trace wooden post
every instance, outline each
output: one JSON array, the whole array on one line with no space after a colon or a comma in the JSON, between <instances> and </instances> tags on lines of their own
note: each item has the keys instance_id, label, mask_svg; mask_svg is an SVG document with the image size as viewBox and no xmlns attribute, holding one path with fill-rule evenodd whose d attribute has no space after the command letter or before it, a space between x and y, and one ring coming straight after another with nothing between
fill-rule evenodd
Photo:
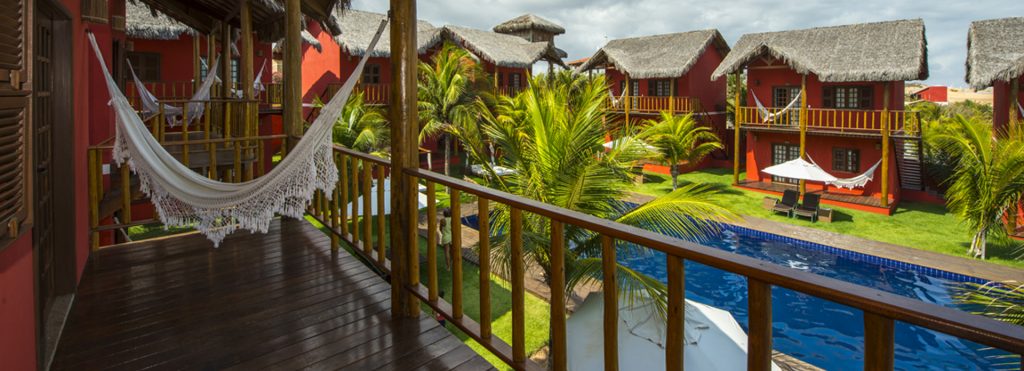
<instances>
[{"instance_id":1,"label":"wooden post","mask_svg":"<svg viewBox=\"0 0 1024 371\"><path fill-rule=\"evenodd\" d=\"M461 197L461 193L458 189L450 188L450 208L451 248L451 294L452 316L456 319L460 319L464 316L463 299L463 277L462 260L461 205L460 201Z\"/></svg>"},{"instance_id":2,"label":"wooden post","mask_svg":"<svg viewBox=\"0 0 1024 371\"><path fill-rule=\"evenodd\" d=\"M101 154L98 150L90 149L87 152L89 172L89 187L90 231L90 251L95 252L99 249L99 234L96 230L99 224L99 205L101 201L100 191L102 187L102 166L100 158Z\"/></svg>"},{"instance_id":3,"label":"wooden post","mask_svg":"<svg viewBox=\"0 0 1024 371\"><path fill-rule=\"evenodd\" d=\"M685 272L683 259L673 255L667 255L668 293L668 308L666 326L666 370L682 371L684 363L685 332Z\"/></svg>"},{"instance_id":4,"label":"wooden post","mask_svg":"<svg viewBox=\"0 0 1024 371\"><path fill-rule=\"evenodd\" d=\"M893 320L874 313L864 312L865 341L864 370L892 370L894 367L894 322Z\"/></svg>"},{"instance_id":5,"label":"wooden post","mask_svg":"<svg viewBox=\"0 0 1024 371\"><path fill-rule=\"evenodd\" d=\"M801 76L800 106L799 115L799 133L800 142L799 151L800 158L805 160L807 159L806 152L807 111L807 102L806 83L807 75L805 74ZM799 191L801 198L806 192L806 180L799 180Z\"/></svg>"},{"instance_id":6,"label":"wooden post","mask_svg":"<svg viewBox=\"0 0 1024 371\"><path fill-rule=\"evenodd\" d=\"M764 282L748 278L748 299L749 325L747 363L747 370L761 370L766 371L771 370L772 360L772 320L771 285Z\"/></svg>"},{"instance_id":7,"label":"wooden post","mask_svg":"<svg viewBox=\"0 0 1024 371\"><path fill-rule=\"evenodd\" d=\"M511 258L510 277L512 285L512 338L513 360L516 366L523 366L527 359L525 353L525 318L524 314L525 306L525 270L522 231L522 211L511 206L510 211L510 245Z\"/></svg>"},{"instance_id":8,"label":"wooden post","mask_svg":"<svg viewBox=\"0 0 1024 371\"><path fill-rule=\"evenodd\" d=\"M618 326L618 299L616 275L617 265L615 245L613 239L606 235L602 235L602 258L604 307L603 330L604 340L603 342L605 371L618 371L618 345L617 340L618 334L617 330Z\"/></svg>"},{"instance_id":9,"label":"wooden post","mask_svg":"<svg viewBox=\"0 0 1024 371\"><path fill-rule=\"evenodd\" d=\"M301 63L301 19L300 6L301 0L285 0L286 10L285 21L284 68L283 129L287 137L286 142L286 151L290 151L297 143L303 132L302 118Z\"/></svg>"},{"instance_id":10,"label":"wooden post","mask_svg":"<svg viewBox=\"0 0 1024 371\"><path fill-rule=\"evenodd\" d=\"M1020 98L1020 80L1017 78L1013 78L1010 84L1010 93L1008 99L1009 103L1008 128L1008 133L1016 133L1016 127L1020 119L1017 105L1019 104Z\"/></svg>"},{"instance_id":11,"label":"wooden post","mask_svg":"<svg viewBox=\"0 0 1024 371\"><path fill-rule=\"evenodd\" d=\"M221 96L225 98L232 96L231 63L232 59L231 46L231 26L226 22L221 22L221 67L221 72L220 70L222 84L221 89Z\"/></svg>"},{"instance_id":12,"label":"wooden post","mask_svg":"<svg viewBox=\"0 0 1024 371\"><path fill-rule=\"evenodd\" d=\"M490 268L490 239L489 206L488 199L482 197L478 197L479 254L479 316L478 321L480 325L480 333L483 338L490 338L492 334L491 323L490 282L491 269Z\"/></svg>"},{"instance_id":13,"label":"wooden post","mask_svg":"<svg viewBox=\"0 0 1024 371\"><path fill-rule=\"evenodd\" d=\"M200 60L201 56L201 34L197 34L193 35L193 80L192 84L193 88L192 90L193 94L197 92L201 83L202 76L201 75L201 64Z\"/></svg>"},{"instance_id":14,"label":"wooden post","mask_svg":"<svg viewBox=\"0 0 1024 371\"><path fill-rule=\"evenodd\" d=\"M253 37L252 24L251 8L249 0L241 0L240 12L241 34L241 58L240 62L241 72L241 85L239 88L243 91L243 96L246 100L250 100L254 98L254 93L252 88L254 83Z\"/></svg>"},{"instance_id":15,"label":"wooden post","mask_svg":"<svg viewBox=\"0 0 1024 371\"><path fill-rule=\"evenodd\" d=\"M216 49L215 36L213 32L206 35L206 51L207 49L206 60L207 68L214 68L217 66L213 66L214 59L216 55ZM217 93L211 92L211 97L215 97ZM205 78L205 76L201 76L200 79ZM205 110L203 111L209 113L209 110ZM211 106L207 108L214 108L211 104Z\"/></svg>"},{"instance_id":16,"label":"wooden post","mask_svg":"<svg viewBox=\"0 0 1024 371\"><path fill-rule=\"evenodd\" d=\"M883 109L881 115L881 129L882 151L881 158L880 203L883 208L887 208L889 205L888 197L889 189L889 149L890 136L889 110L891 90L891 84L887 81L884 85L883 100Z\"/></svg>"},{"instance_id":17,"label":"wooden post","mask_svg":"<svg viewBox=\"0 0 1024 371\"><path fill-rule=\"evenodd\" d=\"M624 73L624 98L625 100L624 105L625 119L624 123L627 127L630 122L631 96L631 86L629 77L628 73Z\"/></svg>"},{"instance_id":18,"label":"wooden post","mask_svg":"<svg viewBox=\"0 0 1024 371\"><path fill-rule=\"evenodd\" d=\"M413 177L408 176L403 170L418 167L418 142L417 83L416 71L418 62L417 47L417 29L416 0L390 0L390 11L391 17L390 32L391 58L390 62L392 81L389 113L391 125L390 130L392 157L392 187L391 202L392 208L391 231L405 231L405 233L390 233L393 258L392 263L392 315L414 317L419 316L419 303L402 285L419 286L419 276L411 260L418 259L417 208L417 186ZM461 251L455 254L461 259ZM295 45L300 41L296 36Z\"/></svg>"},{"instance_id":19,"label":"wooden post","mask_svg":"<svg viewBox=\"0 0 1024 371\"><path fill-rule=\"evenodd\" d=\"M670 78L670 92L668 108L670 114L675 115L675 98L676 92L677 78Z\"/></svg>"},{"instance_id":20,"label":"wooden post","mask_svg":"<svg viewBox=\"0 0 1024 371\"><path fill-rule=\"evenodd\" d=\"M566 314L565 267L565 245L564 224L556 220L551 220L551 242L550 255L551 273L550 288L551 294L550 301L551 343L550 365L552 370L558 371L567 370Z\"/></svg>"},{"instance_id":21,"label":"wooden post","mask_svg":"<svg viewBox=\"0 0 1024 371\"><path fill-rule=\"evenodd\" d=\"M733 159L733 185L739 185L740 160L741 152L740 154L741 134L741 99L740 90L736 89L734 101L734 137L733 150L734 154ZM738 73L735 75L737 80L741 78L741 74Z\"/></svg>"}]
</instances>

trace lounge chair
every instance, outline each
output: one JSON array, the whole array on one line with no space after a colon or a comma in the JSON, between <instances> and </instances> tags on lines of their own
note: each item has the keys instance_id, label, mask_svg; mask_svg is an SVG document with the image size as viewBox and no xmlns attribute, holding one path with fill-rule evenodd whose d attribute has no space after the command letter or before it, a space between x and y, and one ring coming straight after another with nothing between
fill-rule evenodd
<instances>
[{"instance_id":1,"label":"lounge chair","mask_svg":"<svg viewBox=\"0 0 1024 371\"><path fill-rule=\"evenodd\" d=\"M804 202L793 210L796 216L807 217L816 222L818 218L820 201L820 195L808 193L804 195Z\"/></svg>"},{"instance_id":2,"label":"lounge chair","mask_svg":"<svg viewBox=\"0 0 1024 371\"><path fill-rule=\"evenodd\" d=\"M799 193L794 190L786 190L783 194L782 199L775 204L772 208L772 211L778 213L785 213L792 218L792 214L796 207L799 197Z\"/></svg>"}]
</instances>

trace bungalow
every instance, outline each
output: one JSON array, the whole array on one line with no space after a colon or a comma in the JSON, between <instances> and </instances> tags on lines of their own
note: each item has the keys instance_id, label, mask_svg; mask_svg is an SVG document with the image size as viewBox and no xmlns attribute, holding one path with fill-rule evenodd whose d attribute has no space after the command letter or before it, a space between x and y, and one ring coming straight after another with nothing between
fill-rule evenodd
<instances>
[{"instance_id":1,"label":"bungalow","mask_svg":"<svg viewBox=\"0 0 1024 371\"><path fill-rule=\"evenodd\" d=\"M940 104L948 104L948 87L944 86L927 86L914 90L909 95L910 99Z\"/></svg>"},{"instance_id":2,"label":"bungalow","mask_svg":"<svg viewBox=\"0 0 1024 371\"><path fill-rule=\"evenodd\" d=\"M976 21L971 24L968 36L968 54L966 64L966 81L975 89L993 88L993 123L997 130L1007 130L1015 126L1009 123L1019 123L1024 115L1024 94L1020 87L1024 80L1024 17Z\"/></svg>"},{"instance_id":3,"label":"bungalow","mask_svg":"<svg viewBox=\"0 0 1024 371\"><path fill-rule=\"evenodd\" d=\"M736 159L741 157L741 138L745 138L746 179L741 181L739 161L734 165L734 183L742 187L773 192L778 192L798 185L801 192L821 192L824 202L889 214L900 198L902 190L921 191L920 134L912 114L904 111L904 81L927 79L928 73L924 23L920 20L893 21L743 35L711 77L716 80L728 74L746 71L747 101L756 105L741 106L737 111L734 148ZM813 161L839 179L863 175L874 179L856 189L845 189L826 184L776 177L763 172L764 168L797 158Z\"/></svg>"},{"instance_id":4,"label":"bungalow","mask_svg":"<svg viewBox=\"0 0 1024 371\"><path fill-rule=\"evenodd\" d=\"M622 113L625 121L634 121L656 117L663 111L679 114L693 113L707 125L711 127L723 142L731 143L730 134L725 127L726 87L727 83L725 78L712 79L711 74L731 50L729 46L717 29L703 30L611 40L578 68L579 72L603 69L610 88L609 106L612 111ZM656 171L665 169L648 168Z\"/></svg>"}]
</instances>

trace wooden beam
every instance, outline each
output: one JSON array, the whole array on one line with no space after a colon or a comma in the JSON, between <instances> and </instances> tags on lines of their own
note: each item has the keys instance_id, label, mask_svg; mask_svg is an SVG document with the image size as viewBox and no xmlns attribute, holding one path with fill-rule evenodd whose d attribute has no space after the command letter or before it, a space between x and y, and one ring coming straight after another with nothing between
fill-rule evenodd
<instances>
[{"instance_id":1,"label":"wooden beam","mask_svg":"<svg viewBox=\"0 0 1024 371\"><path fill-rule=\"evenodd\" d=\"M231 97L232 82L231 75L231 63L232 59L231 46L231 26L225 22L221 24L220 35L221 33L221 57L220 61L221 63L220 72L222 84L221 89L221 97Z\"/></svg>"},{"instance_id":2,"label":"wooden beam","mask_svg":"<svg viewBox=\"0 0 1024 371\"><path fill-rule=\"evenodd\" d=\"M668 293L668 308L666 326L666 370L682 371L684 366L685 330L685 272L683 259L670 253L667 257Z\"/></svg>"},{"instance_id":3,"label":"wooden beam","mask_svg":"<svg viewBox=\"0 0 1024 371\"><path fill-rule=\"evenodd\" d=\"M670 91L669 102L668 107L670 114L675 115L675 98L676 92L677 78L674 77L670 79Z\"/></svg>"},{"instance_id":4,"label":"wooden beam","mask_svg":"<svg viewBox=\"0 0 1024 371\"><path fill-rule=\"evenodd\" d=\"M624 125L628 126L630 121L631 97L631 86L630 79L628 73L624 73L624 96L625 100L624 104L625 118Z\"/></svg>"},{"instance_id":5,"label":"wooden beam","mask_svg":"<svg viewBox=\"0 0 1024 371\"><path fill-rule=\"evenodd\" d=\"M733 185L739 185L740 160L741 152L740 154L741 122L741 100L740 91L738 88L735 93L734 104L734 137L733 150L734 154L733 159ZM742 75L738 73L735 75L738 83Z\"/></svg>"},{"instance_id":6,"label":"wooden beam","mask_svg":"<svg viewBox=\"0 0 1024 371\"><path fill-rule=\"evenodd\" d=\"M891 318L887 318L880 315L869 312L864 312L865 341L864 370L892 370L894 367L894 322Z\"/></svg>"},{"instance_id":7,"label":"wooden beam","mask_svg":"<svg viewBox=\"0 0 1024 371\"><path fill-rule=\"evenodd\" d=\"M415 0L390 0L390 37L391 53L390 60L392 81L389 113L390 117L391 155L392 173L397 175L397 182L393 180L391 230L408 232L404 235L396 232L390 235L393 257L392 274L398 273L397 282L403 282L409 286L419 286L419 273L414 274L412 259L419 259L413 250L418 250L417 222L417 189L416 180L400 169L419 168L418 155L417 66L419 62L417 52L417 16ZM407 290L394 291L392 315L414 317L419 316L419 301ZM456 251L454 259L461 259L461 251Z\"/></svg>"},{"instance_id":8,"label":"wooden beam","mask_svg":"<svg viewBox=\"0 0 1024 371\"><path fill-rule=\"evenodd\" d=\"M1016 133L1017 127L1019 124L1020 119L1017 105L1020 100L1020 82L1019 78L1013 78L1010 84L1010 93L1008 98L1009 104L1009 114L1007 124L1009 134L1010 133Z\"/></svg>"},{"instance_id":9,"label":"wooden beam","mask_svg":"<svg viewBox=\"0 0 1024 371\"><path fill-rule=\"evenodd\" d=\"M748 364L747 370L761 370L766 371L771 370L772 362L771 358L773 346L772 335L772 318L771 285L762 281L748 278L748 299L749 327L747 360Z\"/></svg>"},{"instance_id":10,"label":"wooden beam","mask_svg":"<svg viewBox=\"0 0 1024 371\"><path fill-rule=\"evenodd\" d=\"M192 36L193 40L193 84L193 94L198 91L202 79L201 72L201 40L202 36L198 33Z\"/></svg>"},{"instance_id":11,"label":"wooden beam","mask_svg":"<svg viewBox=\"0 0 1024 371\"><path fill-rule=\"evenodd\" d=\"M301 64L301 39L300 34L302 26L302 19L300 11L301 0L285 0L286 10L285 24L284 67L283 127L285 135L287 136L286 147L289 152L301 138L303 131L302 117Z\"/></svg>"},{"instance_id":12,"label":"wooden beam","mask_svg":"<svg viewBox=\"0 0 1024 371\"><path fill-rule=\"evenodd\" d=\"M616 272L617 268L616 253L614 239L606 235L602 235L602 260L604 305L603 328L604 362L606 371L618 371L618 366L618 310L618 300Z\"/></svg>"},{"instance_id":13,"label":"wooden beam","mask_svg":"<svg viewBox=\"0 0 1024 371\"><path fill-rule=\"evenodd\" d=\"M807 121L807 100L806 83L807 75L805 74L801 76L801 87L800 96L801 104L799 112L799 136L800 140L799 153L801 159L806 159L806 143ZM806 193L806 180L799 180L799 191L801 197Z\"/></svg>"},{"instance_id":14,"label":"wooden beam","mask_svg":"<svg viewBox=\"0 0 1024 371\"><path fill-rule=\"evenodd\" d=\"M555 220L551 220L551 240L550 257L551 273L550 286L551 298L550 302L551 340L550 368L555 371L563 371L567 369L566 313L565 258L565 245L564 224Z\"/></svg>"},{"instance_id":15,"label":"wooden beam","mask_svg":"<svg viewBox=\"0 0 1024 371\"><path fill-rule=\"evenodd\" d=\"M889 169L890 135L889 109L891 90L891 83L887 82L884 84L883 99L883 109L881 115L881 122L882 152L881 156L880 203L882 207L889 207L888 195L889 191Z\"/></svg>"},{"instance_id":16,"label":"wooden beam","mask_svg":"<svg viewBox=\"0 0 1024 371\"><path fill-rule=\"evenodd\" d=\"M250 100L254 98L254 94L253 90L254 80L253 40L252 19L252 11L249 0L240 0L240 9L241 47L241 59L240 63L241 69L241 84L240 88L243 92L243 96L246 100Z\"/></svg>"}]
</instances>

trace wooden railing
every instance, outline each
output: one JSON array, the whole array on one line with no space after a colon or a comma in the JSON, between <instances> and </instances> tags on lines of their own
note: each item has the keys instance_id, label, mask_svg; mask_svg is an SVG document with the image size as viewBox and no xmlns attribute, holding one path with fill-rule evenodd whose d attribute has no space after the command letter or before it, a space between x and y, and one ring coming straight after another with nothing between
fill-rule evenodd
<instances>
[{"instance_id":1,"label":"wooden railing","mask_svg":"<svg viewBox=\"0 0 1024 371\"><path fill-rule=\"evenodd\" d=\"M390 94L390 85L386 84L363 84L361 83L356 86L356 91L362 91L364 94L364 103L370 105L385 105L389 104ZM340 89L342 85L341 83L332 83L328 85L324 95L321 99L325 102L331 99Z\"/></svg>"},{"instance_id":2,"label":"wooden railing","mask_svg":"<svg viewBox=\"0 0 1024 371\"><path fill-rule=\"evenodd\" d=\"M521 92L526 88L522 87L513 87L508 86L502 87L497 88L497 94L504 96L513 97Z\"/></svg>"},{"instance_id":3,"label":"wooden railing","mask_svg":"<svg viewBox=\"0 0 1024 371\"><path fill-rule=\"evenodd\" d=\"M811 108L807 110L807 126L810 131L826 131L846 133L876 134L881 135L882 126L887 121L883 119L883 110L862 110L828 109ZM741 125L758 127L799 129L799 109L795 107L785 111L781 108L767 108L769 115L765 115L756 107L741 107L739 113ZM900 110L892 110L887 112L890 135L910 135L915 136L920 134L916 113Z\"/></svg>"},{"instance_id":4,"label":"wooden railing","mask_svg":"<svg viewBox=\"0 0 1024 371\"><path fill-rule=\"evenodd\" d=\"M604 279L604 324L617 324L619 307L615 276L616 244L623 241L667 253L668 293L666 360L669 370L681 370L683 366L685 298L684 261L688 260L747 277L749 318L748 370L770 370L772 363L772 288L777 286L863 310L865 331L865 369L877 370L892 369L894 360L894 325L897 320L1017 354L1024 353L1024 327L1010 325L987 318L815 274L786 267L546 204L421 169L407 168L403 174L424 183L428 200L426 209L427 241L437 241L437 212L435 192L442 187L450 189L452 250L462 252L461 193L476 196L480 231L490 230L489 211L501 207L509 212L510 270L506 276L511 284L512 339L494 337L491 327L489 282L492 262L488 253L480 254L480 318L469 318L464 312L465 303L462 293L462 261L457 258L452 261L452 287L439 288L436 243L426 243L427 281L425 285L419 282L419 249L408 249L412 266L404 268L415 283L401 286L514 369L539 369L527 356L525 336L525 278L523 228L524 212L548 219L551 233L551 284L550 363L553 370L565 370L567 365L565 267L564 255L566 226L585 229L601 236ZM375 178L379 185L392 171L390 161L336 146L334 155L341 174L332 198L318 193L309 212L331 230L334 248L341 239L351 244L356 252L386 274L391 270L383 214L372 215L369 206L373 196L383 205L383 186L371 195L371 184ZM616 370L618 363L617 326L607 325L603 327L606 370ZM479 251L490 251L490 236L482 232ZM438 296L441 289L450 289L451 304ZM358 205L357 197L362 197L364 207L360 210L345 205ZM413 224L409 235L419 235L418 225ZM374 222L376 226L376 237L371 235Z\"/></svg>"},{"instance_id":5,"label":"wooden railing","mask_svg":"<svg viewBox=\"0 0 1024 371\"><path fill-rule=\"evenodd\" d=\"M155 96L160 100L184 100L191 99L194 93L195 85L190 79L189 81L176 81L144 82L143 85ZM255 98L261 106L275 108L279 108L283 101L283 91L281 83L269 83L264 85L266 90L257 94ZM139 100L139 93L134 84L130 82L124 86L125 95L133 106L139 109L141 104ZM221 84L214 84L211 90L211 97L221 97L222 88ZM232 83L231 87L233 91L238 90L238 84Z\"/></svg>"},{"instance_id":6,"label":"wooden railing","mask_svg":"<svg viewBox=\"0 0 1024 371\"><path fill-rule=\"evenodd\" d=\"M283 85L280 83L265 83L266 91L262 92L258 97L262 106L268 106L272 108L280 108L283 104Z\"/></svg>"},{"instance_id":7,"label":"wooden railing","mask_svg":"<svg viewBox=\"0 0 1024 371\"><path fill-rule=\"evenodd\" d=\"M250 180L265 173L270 153L286 137L282 135L260 136L258 130L258 102L230 99L212 99L207 101L166 100L161 103L176 107L198 104L203 105L203 114L194 120L189 119L187 109L182 116L169 117L162 111L146 121L152 135L181 163L212 179L234 182ZM127 166L118 166L112 161L113 138L87 149L87 163L92 249L100 248L100 232L124 228L135 225L154 223L153 219L140 220L132 217L133 190L137 189L137 183ZM113 216L115 211L120 211L116 221L101 225L103 221ZM168 119L176 125L171 126Z\"/></svg>"},{"instance_id":8,"label":"wooden railing","mask_svg":"<svg viewBox=\"0 0 1024 371\"><path fill-rule=\"evenodd\" d=\"M608 108L614 111L625 112L628 107L629 112L642 113L657 113L661 112L682 113L690 113L698 111L700 107L698 98L690 97L641 96L625 97L620 96L613 98L609 97L608 104Z\"/></svg>"}]
</instances>

